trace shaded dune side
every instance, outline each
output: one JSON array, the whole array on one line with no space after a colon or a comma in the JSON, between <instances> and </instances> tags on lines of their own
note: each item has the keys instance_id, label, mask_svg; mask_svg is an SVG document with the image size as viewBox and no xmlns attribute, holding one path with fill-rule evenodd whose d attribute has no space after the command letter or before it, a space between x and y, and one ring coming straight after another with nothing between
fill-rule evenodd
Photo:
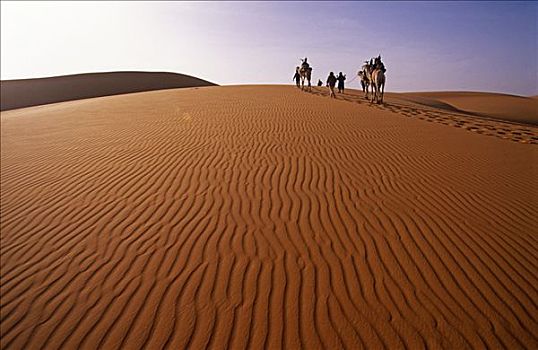
<instances>
[{"instance_id":1,"label":"shaded dune side","mask_svg":"<svg viewBox=\"0 0 538 350\"><path fill-rule=\"evenodd\" d=\"M16 349L95 348L340 348L379 348L402 349L439 348L538 348L538 268L536 146L511 142L415 119L403 118L389 111L343 101L332 101L284 87L242 87L154 92L81 101L36 109L2 113L1 184L1 336L3 347Z\"/></svg>"},{"instance_id":2,"label":"shaded dune side","mask_svg":"<svg viewBox=\"0 0 538 350\"><path fill-rule=\"evenodd\" d=\"M164 89L208 86L212 86L216 84L197 78L182 74L162 72L108 72L104 73L91 73L32 79L6 80L0 82L0 111L60 102L89 98Z\"/></svg>"}]
</instances>

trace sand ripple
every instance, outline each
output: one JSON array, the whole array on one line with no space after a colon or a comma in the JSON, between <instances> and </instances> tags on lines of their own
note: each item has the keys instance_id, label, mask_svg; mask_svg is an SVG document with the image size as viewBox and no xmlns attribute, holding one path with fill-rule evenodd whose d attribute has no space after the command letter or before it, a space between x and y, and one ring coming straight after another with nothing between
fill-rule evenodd
<instances>
[{"instance_id":1,"label":"sand ripple","mask_svg":"<svg viewBox=\"0 0 538 350\"><path fill-rule=\"evenodd\" d=\"M5 349L108 348L231 348L235 349L442 348L538 348L538 279L537 146L503 140L413 118L402 118L405 106L376 107L339 100L334 101L288 87L244 86L161 91L79 101L2 113L1 166L1 341Z\"/></svg>"}]
</instances>

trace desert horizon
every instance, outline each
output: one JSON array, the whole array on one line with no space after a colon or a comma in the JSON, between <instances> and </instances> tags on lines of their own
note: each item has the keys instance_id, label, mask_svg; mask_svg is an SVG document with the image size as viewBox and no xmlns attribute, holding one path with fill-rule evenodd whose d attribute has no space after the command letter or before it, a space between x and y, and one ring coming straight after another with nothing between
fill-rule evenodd
<instances>
[{"instance_id":1,"label":"desert horizon","mask_svg":"<svg viewBox=\"0 0 538 350\"><path fill-rule=\"evenodd\" d=\"M15 109L96 97L100 97L139 92L178 88L194 88L220 85L189 75L170 72L152 72L118 71L112 72L83 73L60 76L26 79L19 79L0 81L1 92L0 110L5 111ZM535 100L537 96L524 96L495 92L471 91L433 91L387 92L387 97L394 98L400 102L409 102L427 107L432 107L477 117L498 119L507 122L538 125L538 104ZM288 86L285 84L238 84L223 86L276 85ZM358 87L351 85L346 91L358 94ZM318 91L324 91L321 87L317 87Z\"/></svg>"},{"instance_id":2,"label":"desert horizon","mask_svg":"<svg viewBox=\"0 0 538 350\"><path fill-rule=\"evenodd\" d=\"M0 108L0 349L538 349L538 91L536 87L535 3L503 2L469 3L399 2L221 3L177 2L63 3L2 1ZM375 25L376 14L383 14L384 26Z\"/></svg>"}]
</instances>

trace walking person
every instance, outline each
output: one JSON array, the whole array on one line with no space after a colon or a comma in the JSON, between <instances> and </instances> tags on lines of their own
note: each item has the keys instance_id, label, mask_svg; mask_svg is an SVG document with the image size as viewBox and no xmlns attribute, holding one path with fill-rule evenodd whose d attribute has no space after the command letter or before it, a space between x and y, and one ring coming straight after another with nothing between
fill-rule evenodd
<instances>
[{"instance_id":1,"label":"walking person","mask_svg":"<svg viewBox=\"0 0 538 350\"><path fill-rule=\"evenodd\" d=\"M293 79L295 80L297 88L300 88L300 78L301 78L299 73L299 69L301 68L297 67L296 66L296 71L294 76Z\"/></svg>"},{"instance_id":2,"label":"walking person","mask_svg":"<svg viewBox=\"0 0 538 350\"><path fill-rule=\"evenodd\" d=\"M332 71L330 73L327 79L327 86L329 87L330 93L330 97L335 98L336 98L335 92L334 90L337 80L337 79Z\"/></svg>"},{"instance_id":3,"label":"walking person","mask_svg":"<svg viewBox=\"0 0 538 350\"><path fill-rule=\"evenodd\" d=\"M346 79L346 75L342 74L342 72L339 72L339 74L337 78L336 78L338 82L338 91L339 93L343 93L344 91L344 82Z\"/></svg>"}]
</instances>

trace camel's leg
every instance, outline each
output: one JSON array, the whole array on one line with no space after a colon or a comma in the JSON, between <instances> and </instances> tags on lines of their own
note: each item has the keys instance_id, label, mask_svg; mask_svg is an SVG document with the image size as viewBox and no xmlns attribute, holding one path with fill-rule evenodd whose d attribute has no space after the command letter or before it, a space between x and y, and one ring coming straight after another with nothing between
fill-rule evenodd
<instances>
[{"instance_id":1,"label":"camel's leg","mask_svg":"<svg viewBox=\"0 0 538 350\"><path fill-rule=\"evenodd\" d=\"M384 89L385 84L383 82L381 89L382 87L381 96L381 103L383 103Z\"/></svg>"}]
</instances>

